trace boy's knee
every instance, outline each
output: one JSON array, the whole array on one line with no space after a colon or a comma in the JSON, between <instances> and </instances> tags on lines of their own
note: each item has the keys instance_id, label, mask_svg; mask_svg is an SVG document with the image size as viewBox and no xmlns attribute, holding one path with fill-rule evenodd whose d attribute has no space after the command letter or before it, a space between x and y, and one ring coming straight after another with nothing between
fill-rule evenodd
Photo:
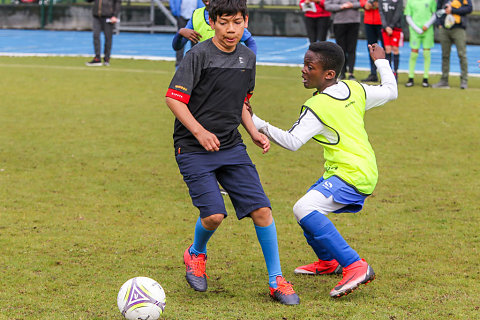
<instances>
[{"instance_id":1,"label":"boy's knee","mask_svg":"<svg viewBox=\"0 0 480 320\"><path fill-rule=\"evenodd\" d=\"M214 214L207 217L201 219L203 227L207 229L208 230L214 230L220 225L224 218L224 214Z\"/></svg>"},{"instance_id":2,"label":"boy's knee","mask_svg":"<svg viewBox=\"0 0 480 320\"><path fill-rule=\"evenodd\" d=\"M262 227L268 226L273 222L273 218L271 210L269 207L265 207L254 210L250 215L255 225Z\"/></svg>"}]
</instances>

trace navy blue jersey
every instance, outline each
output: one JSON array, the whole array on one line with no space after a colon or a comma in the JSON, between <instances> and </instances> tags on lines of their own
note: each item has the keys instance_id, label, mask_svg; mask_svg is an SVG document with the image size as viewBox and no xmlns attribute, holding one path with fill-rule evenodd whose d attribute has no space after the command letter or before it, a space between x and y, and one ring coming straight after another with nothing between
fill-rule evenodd
<instances>
[{"instance_id":1,"label":"navy blue jersey","mask_svg":"<svg viewBox=\"0 0 480 320\"><path fill-rule=\"evenodd\" d=\"M238 45L234 51L229 53L221 51L213 43L211 38L198 44L188 51L178 68L170 84L166 96L185 103L196 120L207 130L216 135L220 142L220 149L230 148L242 142L238 127L241 123L242 110L245 98L252 95L255 83L255 70L256 58L254 52L242 45ZM176 118L173 133L175 152L179 153L205 151L203 147L193 135L180 121Z\"/></svg>"}]
</instances>

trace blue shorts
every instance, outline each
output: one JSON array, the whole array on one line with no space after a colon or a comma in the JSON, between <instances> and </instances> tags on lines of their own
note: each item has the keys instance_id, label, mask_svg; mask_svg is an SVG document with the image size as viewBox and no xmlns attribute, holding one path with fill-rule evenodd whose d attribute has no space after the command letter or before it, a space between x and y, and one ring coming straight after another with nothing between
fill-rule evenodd
<instances>
[{"instance_id":1,"label":"blue shorts","mask_svg":"<svg viewBox=\"0 0 480 320\"><path fill-rule=\"evenodd\" d=\"M361 194L351 186L349 185L337 176L332 176L326 179L322 177L314 184L310 187L308 191L313 189L318 191L322 193L326 198L333 196L334 201L341 204L347 205L333 213L352 212L352 213L359 212L363 208L364 202L368 195Z\"/></svg>"},{"instance_id":2,"label":"blue shorts","mask_svg":"<svg viewBox=\"0 0 480 320\"><path fill-rule=\"evenodd\" d=\"M222 213L227 216L224 200L219 188L218 181L227 192L236 212L237 218L241 219L249 215L254 210L265 207L271 207L270 201L265 194L262 186L255 166L248 155L244 144L240 144L230 148L214 152L194 152L176 155L176 160L181 173L188 187L192 202L200 211L200 217L204 218L214 214Z\"/></svg>"}]
</instances>

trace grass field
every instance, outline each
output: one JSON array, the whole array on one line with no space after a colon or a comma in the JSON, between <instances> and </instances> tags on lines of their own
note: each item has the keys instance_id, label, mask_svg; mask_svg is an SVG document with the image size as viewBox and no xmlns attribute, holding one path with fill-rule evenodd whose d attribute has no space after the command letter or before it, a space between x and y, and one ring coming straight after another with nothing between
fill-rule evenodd
<instances>
[{"instance_id":1,"label":"grass field","mask_svg":"<svg viewBox=\"0 0 480 320\"><path fill-rule=\"evenodd\" d=\"M164 103L164 94L174 71L173 62L115 60L109 68L86 68L82 58L0 58L0 319L122 319L116 305L116 295L121 285L129 278L142 275L156 279L164 286L167 296L166 319L480 319L480 216L480 79L472 78L466 91L458 89L459 79L451 79L452 90L440 90L403 87L407 75L400 75L399 100L367 112L366 122L370 139L377 155L380 177L375 193L367 201L364 210L357 214L330 215L332 220L354 249L371 264L378 276L374 282L339 300L329 298L328 292L341 279L337 277L313 277L292 275L296 266L314 261L314 256L292 214L292 205L322 173L322 148L312 141L293 154L274 145L266 156L246 138L246 142L272 203L279 236L280 253L284 274L294 285L301 299L300 306L289 307L276 304L269 298L265 266L251 220L237 221L228 201L231 217L226 219L209 244L209 291L203 294L192 291L185 281L182 254L193 238L193 229L197 216L175 162L172 147L173 116ZM297 118L301 104L312 94L302 87L299 68L258 67L256 91L252 103L257 115L287 130Z\"/></svg>"}]
</instances>

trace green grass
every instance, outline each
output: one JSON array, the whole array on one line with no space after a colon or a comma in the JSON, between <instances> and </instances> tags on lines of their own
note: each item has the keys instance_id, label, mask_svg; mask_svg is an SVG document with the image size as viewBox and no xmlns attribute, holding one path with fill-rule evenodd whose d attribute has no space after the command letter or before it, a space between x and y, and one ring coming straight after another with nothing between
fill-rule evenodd
<instances>
[{"instance_id":1,"label":"green grass","mask_svg":"<svg viewBox=\"0 0 480 320\"><path fill-rule=\"evenodd\" d=\"M246 138L246 143L272 203L277 226L283 271L301 296L301 305L294 307L279 306L268 297L266 270L252 224L248 219L238 222L228 201L230 214L209 243L209 292L193 292L184 281L183 250L191 243L197 214L174 160L172 142L173 116L164 103L164 94L174 71L173 62L115 60L110 68L86 68L80 58L0 58L0 284L0 319L122 319L116 307L116 295L121 285L129 278L142 275L156 279L164 286L167 296L166 319L480 319L479 199L480 121L480 79L472 78L466 91L457 88L458 79L451 79L452 90L440 90L402 87L407 75L400 75L399 99L368 112L366 119L369 136L377 155L380 177L374 195L367 200L364 210L357 214L330 215L332 220L354 249L372 265L378 277L374 282L339 300L332 300L327 294L340 278L294 276L292 270L298 265L312 262L314 258L292 214L292 205L322 173L322 148L312 141L293 154L274 145L266 156ZM278 126L287 130L297 118L301 104L312 94L301 85L299 68L258 67L256 92L252 101L255 113Z\"/></svg>"}]
</instances>

